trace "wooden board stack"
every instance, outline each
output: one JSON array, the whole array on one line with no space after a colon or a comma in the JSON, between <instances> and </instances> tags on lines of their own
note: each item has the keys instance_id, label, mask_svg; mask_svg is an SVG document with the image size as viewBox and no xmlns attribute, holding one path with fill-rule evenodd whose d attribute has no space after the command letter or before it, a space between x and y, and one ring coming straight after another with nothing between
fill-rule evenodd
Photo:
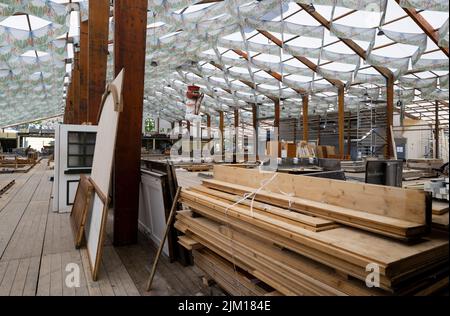
<instances>
[{"instance_id":1,"label":"wooden board stack","mask_svg":"<svg viewBox=\"0 0 450 316\"><path fill-rule=\"evenodd\" d=\"M444 163L442 159L424 158L422 159L407 159L406 163L406 167L411 169L430 170L437 169L441 167Z\"/></svg>"},{"instance_id":2,"label":"wooden board stack","mask_svg":"<svg viewBox=\"0 0 450 316\"><path fill-rule=\"evenodd\" d=\"M429 195L424 192L283 174L264 173L256 170L219 166L214 167L214 180L204 180L203 185L182 190L181 201L186 209L178 212L175 227L186 235L180 243L189 249L194 249L194 262L220 285L234 294L240 294L243 289L249 290L239 273L247 273L284 295L393 295L424 294L438 290L448 285L448 235L437 232L429 234L431 211ZM379 269L379 287L370 288L364 283L369 274L365 269L373 265ZM226 266L233 268L238 274L230 273ZM408 239L414 239L414 243L407 243Z\"/></svg>"}]
</instances>

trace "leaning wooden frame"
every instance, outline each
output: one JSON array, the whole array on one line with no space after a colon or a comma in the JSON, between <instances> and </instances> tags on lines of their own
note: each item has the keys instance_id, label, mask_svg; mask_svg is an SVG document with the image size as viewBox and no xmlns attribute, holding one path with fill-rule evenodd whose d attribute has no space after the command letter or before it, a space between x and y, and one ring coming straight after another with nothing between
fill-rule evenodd
<instances>
[{"instance_id":1,"label":"leaning wooden frame","mask_svg":"<svg viewBox=\"0 0 450 316\"><path fill-rule=\"evenodd\" d=\"M88 211L93 197L94 187L87 176L81 174L80 181L76 193L75 198L70 217L71 226L74 238L75 247L78 249L82 246L85 241L84 229L85 227Z\"/></svg>"},{"instance_id":2,"label":"leaning wooden frame","mask_svg":"<svg viewBox=\"0 0 450 316\"><path fill-rule=\"evenodd\" d=\"M121 96L124 73L123 69L113 82L107 86L102 101L95 149L91 174L89 181L92 187L92 193L89 201L84 200L87 207L80 219L82 219L88 259L92 275L93 282L97 280L100 266L103 248L109 204L110 201L109 196L111 184L111 180L118 123L120 114L123 110L122 96ZM80 196L82 192L80 188Z\"/></svg>"}]
</instances>

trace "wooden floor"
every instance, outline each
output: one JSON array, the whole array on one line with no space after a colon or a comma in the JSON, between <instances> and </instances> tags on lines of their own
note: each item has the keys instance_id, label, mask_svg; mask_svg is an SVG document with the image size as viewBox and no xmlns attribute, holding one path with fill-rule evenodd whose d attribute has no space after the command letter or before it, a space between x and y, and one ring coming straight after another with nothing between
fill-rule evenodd
<instances>
[{"instance_id":1,"label":"wooden floor","mask_svg":"<svg viewBox=\"0 0 450 316\"><path fill-rule=\"evenodd\" d=\"M0 184L13 180L17 181L7 192L0 197L0 296L42 296L131 295L216 295L222 293L216 289L205 288L201 281L202 273L194 267L184 267L177 263L170 263L167 257L163 257L158 267L153 291L145 292L145 284L157 249L141 235L137 245L115 248L107 238L98 282L93 282L90 276L89 265L85 249L78 250L74 248L68 214L53 213L51 200L53 171L48 169L46 160L25 174L0 174ZM68 288L65 281L71 271L65 271L69 264L76 264L80 270L80 287Z\"/></svg>"}]
</instances>

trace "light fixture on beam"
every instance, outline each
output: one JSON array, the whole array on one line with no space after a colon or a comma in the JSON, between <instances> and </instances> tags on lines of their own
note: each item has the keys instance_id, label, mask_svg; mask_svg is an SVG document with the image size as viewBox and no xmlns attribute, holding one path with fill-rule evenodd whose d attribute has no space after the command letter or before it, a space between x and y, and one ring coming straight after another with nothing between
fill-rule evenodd
<instances>
[{"instance_id":1,"label":"light fixture on beam","mask_svg":"<svg viewBox=\"0 0 450 316\"><path fill-rule=\"evenodd\" d=\"M307 6L306 11L309 13L314 13L316 10L313 4L311 3Z\"/></svg>"}]
</instances>

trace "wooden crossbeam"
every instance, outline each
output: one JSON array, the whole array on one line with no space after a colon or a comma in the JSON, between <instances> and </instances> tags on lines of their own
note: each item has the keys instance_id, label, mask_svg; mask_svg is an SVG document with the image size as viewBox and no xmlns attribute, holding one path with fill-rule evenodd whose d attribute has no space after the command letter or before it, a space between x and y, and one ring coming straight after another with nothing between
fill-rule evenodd
<instances>
[{"instance_id":1,"label":"wooden crossbeam","mask_svg":"<svg viewBox=\"0 0 450 316\"><path fill-rule=\"evenodd\" d=\"M317 11L311 12L311 10L308 10L308 5L306 4L296 3L317 21L323 26L329 30L330 30L331 24L328 20L319 13ZM338 38L343 42L359 56L365 60L366 58L366 51L351 39ZM389 69L385 67L373 66L374 70L375 69L386 78L392 75L392 73Z\"/></svg>"},{"instance_id":2,"label":"wooden crossbeam","mask_svg":"<svg viewBox=\"0 0 450 316\"><path fill-rule=\"evenodd\" d=\"M317 73L317 70L318 66L307 58L303 56L293 55L293 57L302 63L306 66L312 71ZM278 46L283 48L283 42L275 36L272 34L266 31L262 30L258 30L258 32L270 40ZM327 78L324 79L328 81L328 82L337 87L345 86L343 82L339 80Z\"/></svg>"},{"instance_id":3,"label":"wooden crossbeam","mask_svg":"<svg viewBox=\"0 0 450 316\"><path fill-rule=\"evenodd\" d=\"M440 49L447 56L449 56L449 48L445 47L439 45L439 38L437 30L434 29L431 25L416 9L408 8L403 8L403 9L409 16L424 32ZM400 3L400 0L396 0L397 3Z\"/></svg>"}]
</instances>

